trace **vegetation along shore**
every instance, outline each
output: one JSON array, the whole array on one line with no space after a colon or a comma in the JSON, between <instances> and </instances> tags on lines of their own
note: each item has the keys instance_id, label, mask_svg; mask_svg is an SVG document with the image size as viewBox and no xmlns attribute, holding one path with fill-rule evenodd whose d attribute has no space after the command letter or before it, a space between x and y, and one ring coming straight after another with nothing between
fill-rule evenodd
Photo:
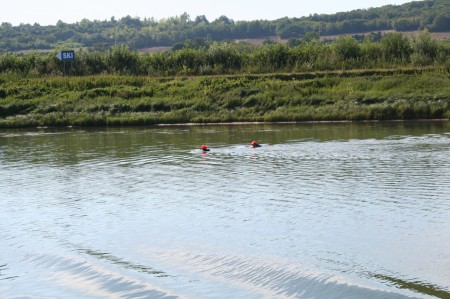
<instances>
[{"instance_id":1,"label":"vegetation along shore","mask_svg":"<svg viewBox=\"0 0 450 299\"><path fill-rule=\"evenodd\" d=\"M450 119L450 42L446 40L434 40L427 31L412 37L406 37L398 33L390 33L383 36L380 41L371 41L369 36L362 42L350 37L341 37L331 44L312 37L285 44L269 43L259 46L229 42L212 42L199 45L192 41L186 41L183 46L163 53L140 53L125 46L116 46L109 50L98 51L76 50L76 61L65 66L55 57L56 52L41 55L33 53L19 55L10 53L0 54L0 127L122 125L133 125L171 123L250 122L365 120Z\"/></svg>"}]
</instances>

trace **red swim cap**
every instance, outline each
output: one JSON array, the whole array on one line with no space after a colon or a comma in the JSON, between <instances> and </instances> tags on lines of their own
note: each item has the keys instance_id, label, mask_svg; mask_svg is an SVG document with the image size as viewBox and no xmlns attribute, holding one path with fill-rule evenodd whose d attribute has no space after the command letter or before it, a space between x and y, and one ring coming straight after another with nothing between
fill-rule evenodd
<instances>
[{"instance_id":1,"label":"red swim cap","mask_svg":"<svg viewBox=\"0 0 450 299\"><path fill-rule=\"evenodd\" d=\"M207 145L203 145L202 144L201 149L207 149Z\"/></svg>"},{"instance_id":2,"label":"red swim cap","mask_svg":"<svg viewBox=\"0 0 450 299\"><path fill-rule=\"evenodd\" d=\"M258 143L256 141L252 141L251 143L252 145L256 145Z\"/></svg>"}]
</instances>

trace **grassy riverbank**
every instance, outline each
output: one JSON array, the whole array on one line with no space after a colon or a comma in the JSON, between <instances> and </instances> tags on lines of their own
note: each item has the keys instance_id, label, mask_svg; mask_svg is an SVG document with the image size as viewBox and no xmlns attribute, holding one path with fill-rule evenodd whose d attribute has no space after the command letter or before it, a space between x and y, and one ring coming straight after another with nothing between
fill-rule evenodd
<instances>
[{"instance_id":1,"label":"grassy riverbank","mask_svg":"<svg viewBox=\"0 0 450 299\"><path fill-rule=\"evenodd\" d=\"M59 126L116 125L134 125L168 123L248 122L253 121L307 121L423 119L450 119L450 74L438 69L402 69L398 70L366 70L342 72L323 72L288 74L153 78L145 77L108 75L76 77L52 77L24 78L18 75L0 75L0 127Z\"/></svg>"}]
</instances>

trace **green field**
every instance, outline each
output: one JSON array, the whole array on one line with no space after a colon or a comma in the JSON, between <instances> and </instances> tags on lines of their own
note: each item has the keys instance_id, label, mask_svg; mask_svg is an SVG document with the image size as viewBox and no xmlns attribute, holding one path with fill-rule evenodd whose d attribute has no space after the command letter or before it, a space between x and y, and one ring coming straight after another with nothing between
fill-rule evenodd
<instances>
[{"instance_id":1,"label":"green field","mask_svg":"<svg viewBox=\"0 0 450 299\"><path fill-rule=\"evenodd\" d=\"M227 122L348 121L431 119L450 119L450 77L449 73L438 69L359 70L255 75L171 77L155 78L140 76L103 75L76 77L51 77L25 78L14 74L0 76L0 127L71 126L100 126Z\"/></svg>"}]
</instances>

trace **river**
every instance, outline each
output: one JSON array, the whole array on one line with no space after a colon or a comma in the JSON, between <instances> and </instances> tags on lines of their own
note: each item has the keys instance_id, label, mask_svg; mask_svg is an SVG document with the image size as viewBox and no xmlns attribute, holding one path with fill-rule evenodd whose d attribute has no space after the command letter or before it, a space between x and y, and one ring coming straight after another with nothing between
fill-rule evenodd
<instances>
[{"instance_id":1,"label":"river","mask_svg":"<svg viewBox=\"0 0 450 299\"><path fill-rule=\"evenodd\" d=\"M0 130L0 298L450 298L450 122L375 122L363 123L270 124L99 128L48 128ZM199 147L206 143L212 150L203 154ZM253 139L263 145L257 149L249 146Z\"/></svg>"}]
</instances>

